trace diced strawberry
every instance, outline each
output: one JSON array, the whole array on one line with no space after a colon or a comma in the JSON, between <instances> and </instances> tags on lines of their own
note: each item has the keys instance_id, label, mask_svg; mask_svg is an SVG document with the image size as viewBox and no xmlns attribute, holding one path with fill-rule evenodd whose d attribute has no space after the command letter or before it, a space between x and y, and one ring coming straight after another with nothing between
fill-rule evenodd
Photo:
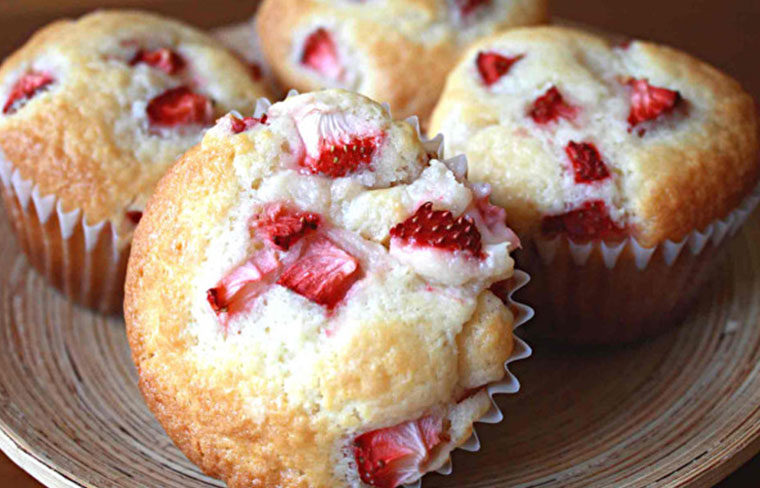
<instances>
[{"instance_id":1,"label":"diced strawberry","mask_svg":"<svg viewBox=\"0 0 760 488\"><path fill-rule=\"evenodd\" d=\"M172 127L184 125L210 125L215 118L211 101L203 95L195 93L185 86L181 86L167 91L151 100L146 109L149 119L155 126Z\"/></svg>"},{"instance_id":2,"label":"diced strawberry","mask_svg":"<svg viewBox=\"0 0 760 488\"><path fill-rule=\"evenodd\" d=\"M497 82L501 77L508 73L513 65L524 57L524 55L520 55L512 57L506 57L494 52L480 52L477 57L476 62L478 70L484 83L488 86L490 86Z\"/></svg>"},{"instance_id":3,"label":"diced strawberry","mask_svg":"<svg viewBox=\"0 0 760 488\"><path fill-rule=\"evenodd\" d=\"M342 78L344 71L339 58L337 48L329 32L323 28L318 28L306 38L301 59L301 64L314 70L329 79L338 80Z\"/></svg>"},{"instance_id":4,"label":"diced strawberry","mask_svg":"<svg viewBox=\"0 0 760 488\"><path fill-rule=\"evenodd\" d=\"M317 230L321 220L320 215L309 212L298 212L279 204L267 206L262 213L254 219L253 228L261 231L276 249L286 251L308 233Z\"/></svg>"},{"instance_id":5,"label":"diced strawberry","mask_svg":"<svg viewBox=\"0 0 760 488\"><path fill-rule=\"evenodd\" d=\"M574 118L577 112L577 108L570 105L565 102L562 95L557 88L553 86L543 95L535 100L529 114L536 123L541 124L545 124L556 120L561 117L571 120Z\"/></svg>"},{"instance_id":6,"label":"diced strawberry","mask_svg":"<svg viewBox=\"0 0 760 488\"><path fill-rule=\"evenodd\" d=\"M253 80L256 81L260 81L263 77L263 71L260 65L254 62L250 62L248 65L249 71Z\"/></svg>"},{"instance_id":7,"label":"diced strawberry","mask_svg":"<svg viewBox=\"0 0 760 488\"><path fill-rule=\"evenodd\" d=\"M266 124L267 119L267 115L265 114L259 118L249 117L245 117L241 119L231 115L231 127L234 134L237 134L248 130L260 124Z\"/></svg>"},{"instance_id":8,"label":"diced strawberry","mask_svg":"<svg viewBox=\"0 0 760 488\"><path fill-rule=\"evenodd\" d=\"M479 8L491 3L491 0L454 0L457 6L463 17L469 16L471 14Z\"/></svg>"},{"instance_id":9,"label":"diced strawberry","mask_svg":"<svg viewBox=\"0 0 760 488\"><path fill-rule=\"evenodd\" d=\"M302 256L295 262L284 270L277 283L329 309L333 309L343 298L359 277L360 273L358 260L337 246L326 237L318 236L310 244Z\"/></svg>"},{"instance_id":10,"label":"diced strawberry","mask_svg":"<svg viewBox=\"0 0 760 488\"><path fill-rule=\"evenodd\" d=\"M49 74L41 72L29 72L20 78L11 88L10 93L3 108L3 114L9 114L14 113L24 105L38 93L43 90L55 81L53 77Z\"/></svg>"},{"instance_id":11,"label":"diced strawberry","mask_svg":"<svg viewBox=\"0 0 760 488\"><path fill-rule=\"evenodd\" d=\"M126 213L126 217L135 225L137 225L140 221L142 217L143 213L140 211L127 211Z\"/></svg>"},{"instance_id":12,"label":"diced strawberry","mask_svg":"<svg viewBox=\"0 0 760 488\"><path fill-rule=\"evenodd\" d=\"M625 237L626 229L617 225L610 217L606 204L602 201L588 201L579 207L564 214L544 217L542 224L542 232L549 235L560 234L566 234L570 237L580 240L597 239L620 239Z\"/></svg>"},{"instance_id":13,"label":"diced strawberry","mask_svg":"<svg viewBox=\"0 0 760 488\"><path fill-rule=\"evenodd\" d=\"M312 174L321 174L335 178L342 177L368 166L372 160L373 155L380 143L381 138L377 136L356 137L348 143L332 143L326 140L321 141L321 149L318 159L307 156L302 163Z\"/></svg>"},{"instance_id":14,"label":"diced strawberry","mask_svg":"<svg viewBox=\"0 0 760 488\"><path fill-rule=\"evenodd\" d=\"M272 279L271 274L279 268L279 262L272 250L266 250L258 253L250 260L235 269L221 280L217 286L207 291L207 299L213 309L225 323L227 316L243 311L249 308L253 299L260 295L268 285L267 278Z\"/></svg>"},{"instance_id":15,"label":"diced strawberry","mask_svg":"<svg viewBox=\"0 0 760 488\"><path fill-rule=\"evenodd\" d=\"M578 143L570 141L565 150L572 164L574 175L575 183L589 183L607 178L610 175L595 145L591 143Z\"/></svg>"},{"instance_id":16,"label":"diced strawberry","mask_svg":"<svg viewBox=\"0 0 760 488\"><path fill-rule=\"evenodd\" d=\"M405 244L442 249L450 251L461 251L469 253L474 257L482 258L482 246L480 233L471 217L467 216L461 216L455 219L449 210L433 210L433 202L427 202L418 208L414 215L393 227L390 231L391 238L399 240Z\"/></svg>"},{"instance_id":17,"label":"diced strawberry","mask_svg":"<svg viewBox=\"0 0 760 488\"><path fill-rule=\"evenodd\" d=\"M672 111L682 99L680 92L650 85L646 79L633 79L627 83L632 89L630 97L631 107L628 122L631 128L643 122L655 119L661 115Z\"/></svg>"},{"instance_id":18,"label":"diced strawberry","mask_svg":"<svg viewBox=\"0 0 760 488\"><path fill-rule=\"evenodd\" d=\"M395 488L401 485L413 482L423 474L424 465L429 459L431 451L449 438L445 431L443 420L440 416L429 415L420 419L365 433L355 438L353 448L354 454L361 480L368 485L380 488Z\"/></svg>"},{"instance_id":19,"label":"diced strawberry","mask_svg":"<svg viewBox=\"0 0 760 488\"><path fill-rule=\"evenodd\" d=\"M139 50L132 59L129 64L134 66L140 63L144 63L152 67L160 70L170 75L174 75L183 69L186 65L185 60L177 53L167 48L162 48L151 51Z\"/></svg>"}]
</instances>

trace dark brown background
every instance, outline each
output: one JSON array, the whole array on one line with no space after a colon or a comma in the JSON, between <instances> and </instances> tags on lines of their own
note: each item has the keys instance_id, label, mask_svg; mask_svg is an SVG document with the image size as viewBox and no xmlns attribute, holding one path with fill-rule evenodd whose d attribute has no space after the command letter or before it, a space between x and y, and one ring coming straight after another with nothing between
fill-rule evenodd
<instances>
[{"instance_id":1,"label":"dark brown background","mask_svg":"<svg viewBox=\"0 0 760 488\"><path fill-rule=\"evenodd\" d=\"M760 0L553 0L553 10L556 17L585 23L633 37L655 40L686 50L721 68L741 81L756 98L760 99L760 35L756 32L760 25ZM0 0L0 57L4 57L23 42L34 30L57 17L78 15L97 7L120 7L143 8L182 18L201 27L211 27L241 21L254 11L255 0L214 0L206 3L189 0ZM760 486L760 456L720 484L718 488L739 488ZM0 486L19 488L39 488L40 486L0 454Z\"/></svg>"}]
</instances>

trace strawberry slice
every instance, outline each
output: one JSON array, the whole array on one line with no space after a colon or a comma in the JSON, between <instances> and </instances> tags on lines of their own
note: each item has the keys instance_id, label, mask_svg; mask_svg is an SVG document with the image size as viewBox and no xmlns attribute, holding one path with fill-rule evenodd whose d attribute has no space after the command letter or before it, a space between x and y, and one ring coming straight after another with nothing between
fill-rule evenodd
<instances>
[{"instance_id":1,"label":"strawberry slice","mask_svg":"<svg viewBox=\"0 0 760 488\"><path fill-rule=\"evenodd\" d=\"M552 86L547 92L535 100L529 114L534 121L539 124L546 124L556 120L561 117L571 120L574 118L577 112L577 108L570 105L565 102L562 95L556 87Z\"/></svg>"},{"instance_id":2,"label":"strawberry slice","mask_svg":"<svg viewBox=\"0 0 760 488\"><path fill-rule=\"evenodd\" d=\"M482 79L486 86L490 86L497 82L501 77L508 73L513 65L524 57L524 55L520 55L512 57L506 57L494 52L480 52L477 57L476 61L477 67Z\"/></svg>"},{"instance_id":3,"label":"strawberry slice","mask_svg":"<svg viewBox=\"0 0 760 488\"><path fill-rule=\"evenodd\" d=\"M334 80L339 80L343 78L344 71L339 58L337 48L329 32L323 28L318 28L306 38L301 59L301 64L315 71L325 77Z\"/></svg>"},{"instance_id":4,"label":"strawberry slice","mask_svg":"<svg viewBox=\"0 0 760 488\"><path fill-rule=\"evenodd\" d=\"M357 260L325 237L317 236L310 244L302 256L290 266L284 270L277 283L331 310L341 301L360 275L359 264Z\"/></svg>"},{"instance_id":5,"label":"strawberry slice","mask_svg":"<svg viewBox=\"0 0 760 488\"><path fill-rule=\"evenodd\" d=\"M250 62L248 65L249 72L251 76L254 81L258 81L262 80L263 76L263 71L261 67L258 63L254 62Z\"/></svg>"},{"instance_id":6,"label":"strawberry slice","mask_svg":"<svg viewBox=\"0 0 760 488\"><path fill-rule=\"evenodd\" d=\"M474 257L482 257L482 250L481 235L473 220L470 216L461 216L455 219L449 210L433 210L433 202L426 202L409 218L393 227L390 231L391 237L405 244L442 249L454 252L459 251L468 253Z\"/></svg>"},{"instance_id":7,"label":"strawberry slice","mask_svg":"<svg viewBox=\"0 0 760 488\"><path fill-rule=\"evenodd\" d=\"M139 224L143 214L141 211L127 211L126 213L126 217L135 225Z\"/></svg>"},{"instance_id":8,"label":"strawberry slice","mask_svg":"<svg viewBox=\"0 0 760 488\"><path fill-rule=\"evenodd\" d=\"M673 110L682 99L680 92L650 85L646 79L634 79L627 82L632 89L630 97L631 104L631 108L628 120L631 129L640 123L658 118L660 116Z\"/></svg>"},{"instance_id":9,"label":"strawberry slice","mask_svg":"<svg viewBox=\"0 0 760 488\"><path fill-rule=\"evenodd\" d=\"M186 85L169 90L151 100L146 109L148 117L152 124L165 127L171 127L196 124L203 125L210 125L215 118L211 101L205 96L192 92Z\"/></svg>"},{"instance_id":10,"label":"strawberry slice","mask_svg":"<svg viewBox=\"0 0 760 488\"><path fill-rule=\"evenodd\" d=\"M16 112L38 93L43 90L55 81L53 77L49 74L40 72L29 72L19 79L11 88L10 93L3 108L3 114L11 114Z\"/></svg>"},{"instance_id":11,"label":"strawberry slice","mask_svg":"<svg viewBox=\"0 0 760 488\"><path fill-rule=\"evenodd\" d=\"M491 0L455 0L455 3L463 17L467 17L475 11L480 8L491 3Z\"/></svg>"},{"instance_id":12,"label":"strawberry slice","mask_svg":"<svg viewBox=\"0 0 760 488\"><path fill-rule=\"evenodd\" d=\"M267 120L267 115L265 114L259 118L249 117L245 117L241 119L231 115L231 128L233 133L236 134L246 131L260 124L266 124Z\"/></svg>"},{"instance_id":13,"label":"strawberry slice","mask_svg":"<svg viewBox=\"0 0 760 488\"><path fill-rule=\"evenodd\" d=\"M588 201L576 209L563 214L544 217L542 224L542 230L544 234L553 235L562 233L579 240L598 239L596 238L615 240L625 238L626 229L617 225L610 217L605 201L598 201Z\"/></svg>"},{"instance_id":14,"label":"strawberry slice","mask_svg":"<svg viewBox=\"0 0 760 488\"><path fill-rule=\"evenodd\" d=\"M572 164L574 172L574 178L576 183L589 183L607 178L610 175L595 145L591 143L579 143L570 141L565 150Z\"/></svg>"},{"instance_id":15,"label":"strawberry slice","mask_svg":"<svg viewBox=\"0 0 760 488\"><path fill-rule=\"evenodd\" d=\"M292 210L280 204L268 205L262 214L257 216L253 223L253 228L261 230L273 246L279 250L286 251L308 233L317 230L321 220L320 215L309 212L300 212Z\"/></svg>"},{"instance_id":16,"label":"strawberry slice","mask_svg":"<svg viewBox=\"0 0 760 488\"><path fill-rule=\"evenodd\" d=\"M207 291L207 299L212 308L220 318L223 324L226 324L228 316L248 309L254 299L263 292L276 270L280 267L280 263L273 251L267 249L256 254L248 261L234 270L221 280L217 286Z\"/></svg>"},{"instance_id":17,"label":"strawberry slice","mask_svg":"<svg viewBox=\"0 0 760 488\"><path fill-rule=\"evenodd\" d=\"M186 66L185 60L177 53L167 48L162 48L151 51L138 50L130 62L130 66L134 66L138 64L143 63L160 70L170 75L176 74Z\"/></svg>"},{"instance_id":18,"label":"strawberry slice","mask_svg":"<svg viewBox=\"0 0 760 488\"><path fill-rule=\"evenodd\" d=\"M369 136L367 137L356 137L348 142L331 143L326 140L321 140L319 158L314 158L307 156L302 163L311 173L324 175L335 178L342 177L368 166L372 160L375 151L379 145L381 138L377 136Z\"/></svg>"},{"instance_id":19,"label":"strawberry slice","mask_svg":"<svg viewBox=\"0 0 760 488\"><path fill-rule=\"evenodd\" d=\"M449 438L445 431L443 420L440 416L429 415L417 420L408 421L398 425L365 433L355 438L353 449L361 480L368 485L380 488L395 488L401 485L413 482L423 474L424 465L429 459L431 451Z\"/></svg>"}]
</instances>

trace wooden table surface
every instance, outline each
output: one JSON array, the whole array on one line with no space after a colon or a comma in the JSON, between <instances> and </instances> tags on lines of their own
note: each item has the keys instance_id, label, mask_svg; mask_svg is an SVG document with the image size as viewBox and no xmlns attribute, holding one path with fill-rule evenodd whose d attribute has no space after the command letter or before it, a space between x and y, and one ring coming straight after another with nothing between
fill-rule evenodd
<instances>
[{"instance_id":1,"label":"wooden table surface","mask_svg":"<svg viewBox=\"0 0 760 488\"><path fill-rule=\"evenodd\" d=\"M760 37L756 30L760 25L760 0L732 0L721 2L714 0L638 0L634 2L619 0L553 0L553 7L555 16L597 26L605 30L621 33L633 37L655 40L686 50L719 67L741 81L756 98L760 99L760 65L757 61L757 54L760 50ZM202 27L212 27L240 21L252 13L254 1L224 0L203 3L185 0L0 0L0 56L5 56L22 43L34 30L57 17L78 15L97 7L115 7L148 8L154 11L179 17ZM19 488L40 488L41 486L0 454L0 486ZM720 484L718 488L757 487L760 483L760 455Z\"/></svg>"}]
</instances>

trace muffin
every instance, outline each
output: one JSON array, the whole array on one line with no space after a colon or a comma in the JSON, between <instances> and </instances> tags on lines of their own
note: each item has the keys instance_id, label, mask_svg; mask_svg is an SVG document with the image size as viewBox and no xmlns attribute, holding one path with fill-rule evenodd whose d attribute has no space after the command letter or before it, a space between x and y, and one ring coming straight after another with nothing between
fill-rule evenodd
<instances>
[{"instance_id":1,"label":"muffin","mask_svg":"<svg viewBox=\"0 0 760 488\"><path fill-rule=\"evenodd\" d=\"M504 211L488 203L488 188L464 181L462 159L440 161L436 146L421 139L411 122L394 122L385 108L359 95L335 89L291 97L243 120L231 114L223 119L163 177L137 232L127 274L125 310L129 341L146 401L177 446L209 475L223 479L228 486L397 487L445 465L451 450L471 437L473 423L491 410L490 393L504 390L505 362L527 352L512 336L513 324L526 316L528 310L504 303L487 289L496 281L522 279L508 254L519 242L504 224Z\"/></svg>"},{"instance_id":2,"label":"muffin","mask_svg":"<svg viewBox=\"0 0 760 488\"><path fill-rule=\"evenodd\" d=\"M177 157L199 141L203 133L218 117L234 109L251 111L257 98L266 94L263 85L252 78L248 69L214 39L184 24L146 13L123 11L102 11L78 19L55 22L41 30L0 66L0 171L4 201L13 228L31 263L57 287L76 301L99 310L113 312L121 309L124 276L131 236L156 182Z\"/></svg>"},{"instance_id":3,"label":"muffin","mask_svg":"<svg viewBox=\"0 0 760 488\"><path fill-rule=\"evenodd\" d=\"M508 222L522 237L523 249L516 257L518 264L537 278L524 296L542 310L530 331L542 337L585 344L618 343L652 335L681 319L720 256L721 243L737 230L757 202L758 158L757 116L752 98L733 80L712 67L680 51L640 40L618 44L585 32L558 27L516 29L475 44L451 73L431 121L431 131L444 133L446 152L467 154L471 180L493 184L493 201L507 210Z\"/></svg>"},{"instance_id":4,"label":"muffin","mask_svg":"<svg viewBox=\"0 0 760 488\"><path fill-rule=\"evenodd\" d=\"M544 22L547 18L547 0L390 0L359 2L351 0L264 0L257 14L256 25L264 53L275 73L284 86L302 91L331 87L350 89L382 102L388 102L397 116L418 115L425 124L443 87L446 75L466 46L474 40L505 28Z\"/></svg>"}]
</instances>

